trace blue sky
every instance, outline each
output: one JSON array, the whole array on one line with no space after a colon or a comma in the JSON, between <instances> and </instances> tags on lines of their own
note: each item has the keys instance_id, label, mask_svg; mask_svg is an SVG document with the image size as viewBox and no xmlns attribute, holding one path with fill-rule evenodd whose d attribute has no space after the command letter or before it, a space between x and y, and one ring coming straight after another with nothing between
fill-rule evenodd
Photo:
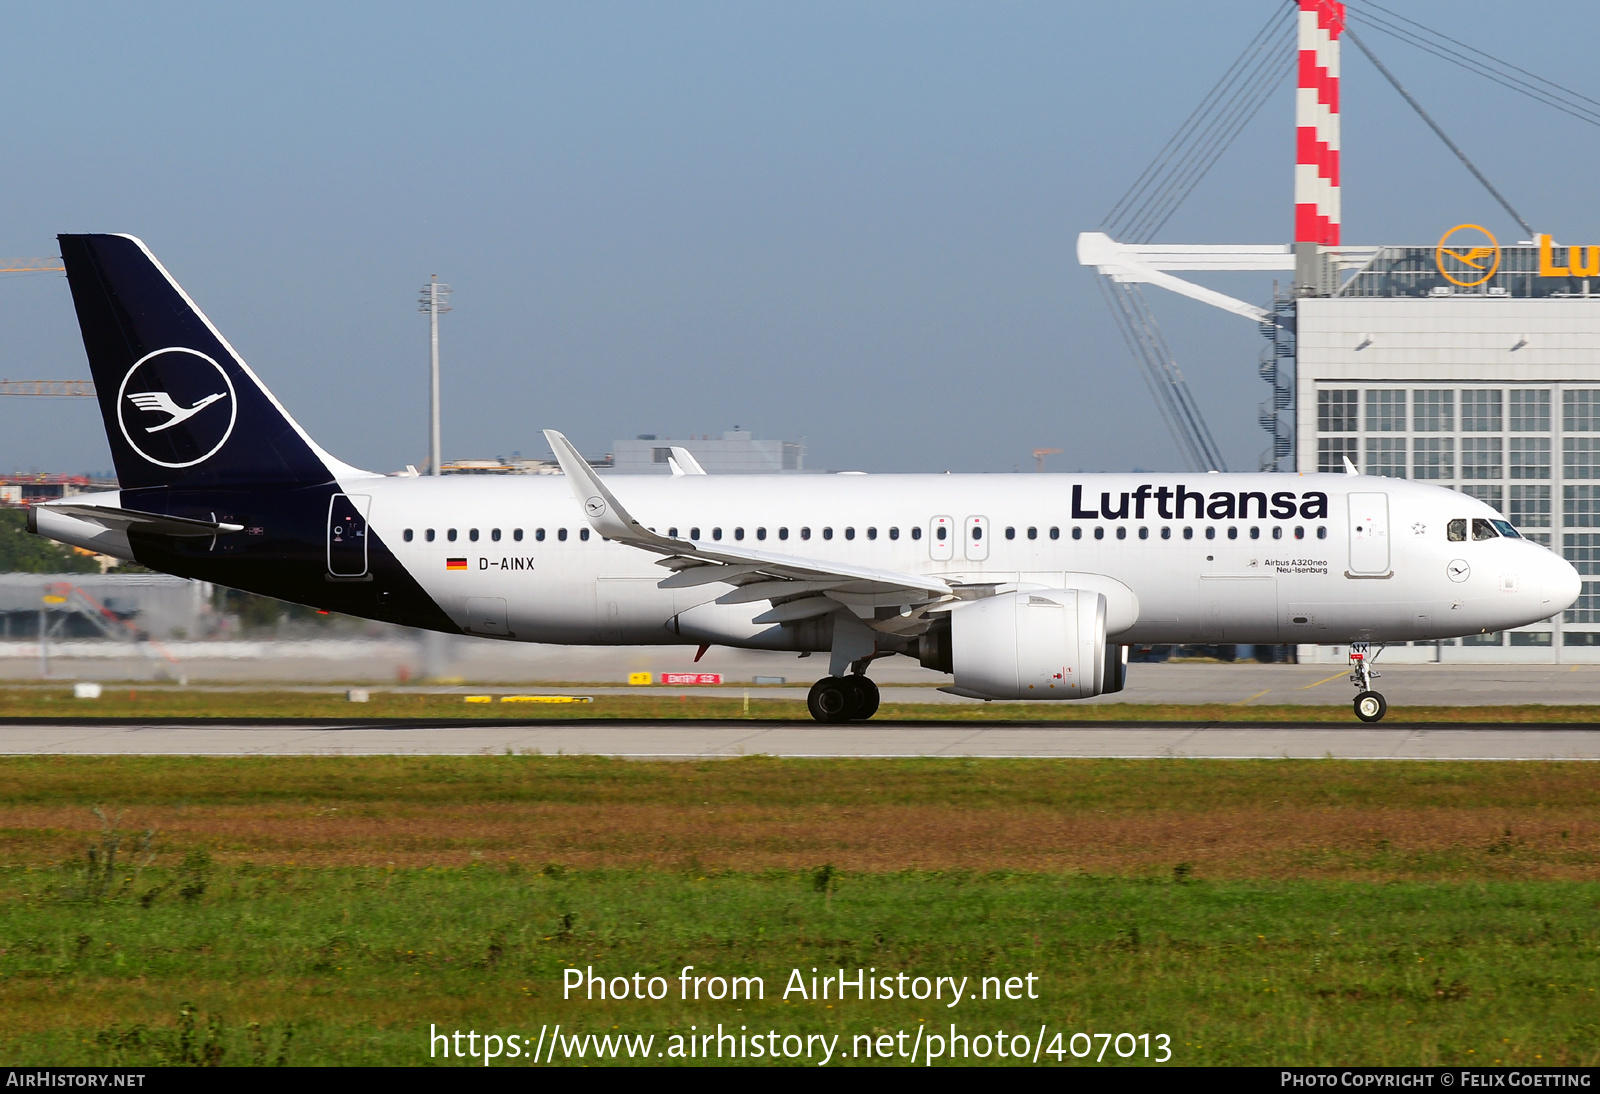
<instances>
[{"instance_id":1,"label":"blue sky","mask_svg":"<svg viewBox=\"0 0 1600 1094\"><path fill-rule=\"evenodd\" d=\"M380 471L421 462L426 446L426 319L416 312L417 289L435 272L455 287L455 311L444 319L446 458L546 453L538 430L560 427L590 454L640 432L679 437L743 426L764 437L807 438L810 465L835 469L1012 471L1037 447L1062 447L1055 469L1177 468L1180 464L1093 282L1073 258L1076 233L1091 230L1273 9L1262 0L1198 3L29 5L10 8L0 47L10 82L0 254L52 254L57 231L120 231L141 235L302 423L341 458ZM1599 242L1597 131L1369 32L1368 41L1537 228L1577 242ZM1344 50L1345 238L1349 243L1428 242L1463 219L1520 234L1352 47ZM1292 92L1287 82L1160 236L1172 242L1288 242L1291 230ZM1256 426L1258 336L1252 324L1151 290L1154 306L1232 467L1250 469L1267 438ZM1394 3L1412 17L1600 99L1593 4ZM0 275L0 376L74 379L88 373L61 275ZM97 412L88 400L0 400L0 469L83 470L110 466ZM1269 295L1270 277L1213 281L1250 300Z\"/></svg>"}]
</instances>

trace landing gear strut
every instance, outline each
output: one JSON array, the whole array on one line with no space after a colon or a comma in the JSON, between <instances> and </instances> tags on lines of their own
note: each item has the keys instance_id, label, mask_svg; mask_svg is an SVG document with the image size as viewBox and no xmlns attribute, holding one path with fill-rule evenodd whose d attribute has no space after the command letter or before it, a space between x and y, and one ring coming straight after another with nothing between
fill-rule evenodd
<instances>
[{"instance_id":1,"label":"landing gear strut","mask_svg":"<svg viewBox=\"0 0 1600 1094\"><path fill-rule=\"evenodd\" d=\"M826 723L840 723L870 718L878 709L880 699L877 685L862 673L838 677L830 676L816 682L810 690L807 701L810 712L816 721Z\"/></svg>"},{"instance_id":2,"label":"landing gear strut","mask_svg":"<svg viewBox=\"0 0 1600 1094\"><path fill-rule=\"evenodd\" d=\"M1371 689L1371 681L1382 675L1372 670L1372 662L1377 657L1371 651L1369 642L1351 643L1349 650L1349 658L1352 669L1350 680L1359 691L1352 704L1356 715L1362 722L1375 723L1384 718L1387 708L1386 700L1381 694Z\"/></svg>"}]
</instances>

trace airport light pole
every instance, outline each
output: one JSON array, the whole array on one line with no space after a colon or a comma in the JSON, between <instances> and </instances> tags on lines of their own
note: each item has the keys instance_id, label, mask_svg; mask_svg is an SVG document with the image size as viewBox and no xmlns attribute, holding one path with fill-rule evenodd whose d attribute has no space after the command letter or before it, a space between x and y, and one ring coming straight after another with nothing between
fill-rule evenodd
<instances>
[{"instance_id":1,"label":"airport light pole","mask_svg":"<svg viewBox=\"0 0 1600 1094\"><path fill-rule=\"evenodd\" d=\"M451 293L450 286L438 283L436 274L431 276L430 282L422 288L418 310L429 314L430 322L431 371L430 376L430 424L428 474L435 476L441 474L439 330L439 315L452 310L443 300Z\"/></svg>"}]
</instances>

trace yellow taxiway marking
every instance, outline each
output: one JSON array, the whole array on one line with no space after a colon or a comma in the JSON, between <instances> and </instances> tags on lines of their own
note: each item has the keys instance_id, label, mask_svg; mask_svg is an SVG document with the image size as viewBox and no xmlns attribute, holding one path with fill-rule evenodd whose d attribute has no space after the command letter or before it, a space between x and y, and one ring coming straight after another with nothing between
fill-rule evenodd
<instances>
[{"instance_id":1,"label":"yellow taxiway marking","mask_svg":"<svg viewBox=\"0 0 1600 1094\"><path fill-rule=\"evenodd\" d=\"M1241 705L1254 700L1269 693L1270 689L1267 689L1248 697L1244 700L1240 701Z\"/></svg>"},{"instance_id":2,"label":"yellow taxiway marking","mask_svg":"<svg viewBox=\"0 0 1600 1094\"><path fill-rule=\"evenodd\" d=\"M1345 676L1346 672L1342 671L1341 672L1327 678L1308 685L1302 686L1299 690L1308 690L1322 685Z\"/></svg>"}]
</instances>

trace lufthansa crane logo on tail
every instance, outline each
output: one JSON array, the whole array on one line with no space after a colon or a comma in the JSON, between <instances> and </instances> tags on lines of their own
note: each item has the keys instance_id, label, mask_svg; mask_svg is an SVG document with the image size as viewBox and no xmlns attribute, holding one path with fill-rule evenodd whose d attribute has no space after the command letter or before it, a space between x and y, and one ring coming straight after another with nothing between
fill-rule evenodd
<instances>
[{"instance_id":1,"label":"lufthansa crane logo on tail","mask_svg":"<svg viewBox=\"0 0 1600 1094\"><path fill-rule=\"evenodd\" d=\"M1497 271L1502 256L1497 240L1486 228L1473 224L1460 224L1446 232L1436 247L1436 264L1439 271L1447 280L1460 287L1471 288L1487 282Z\"/></svg>"},{"instance_id":2,"label":"lufthansa crane logo on tail","mask_svg":"<svg viewBox=\"0 0 1600 1094\"><path fill-rule=\"evenodd\" d=\"M124 440L143 458L162 467L183 468L200 464L215 454L227 441L236 423L237 406L234 388L225 370L213 358L189 348L172 347L149 353L131 367L120 385L117 400L118 419Z\"/></svg>"}]
</instances>

